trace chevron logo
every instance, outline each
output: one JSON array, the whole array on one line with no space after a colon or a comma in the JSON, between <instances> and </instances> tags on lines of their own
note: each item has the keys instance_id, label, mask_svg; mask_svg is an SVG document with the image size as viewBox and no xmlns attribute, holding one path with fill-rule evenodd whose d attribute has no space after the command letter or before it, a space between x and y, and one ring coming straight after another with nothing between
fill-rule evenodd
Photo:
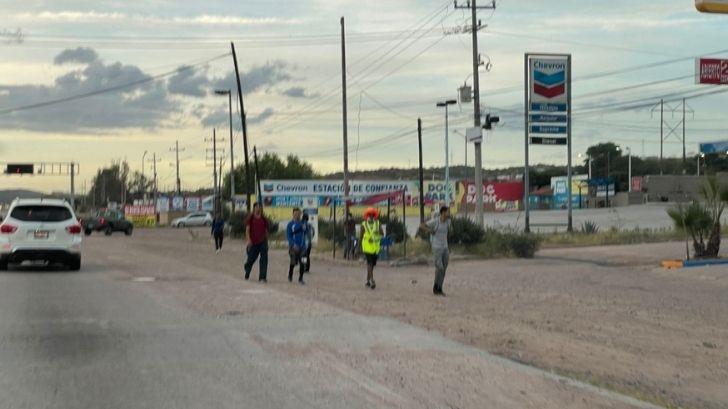
<instances>
[{"instance_id":1,"label":"chevron logo","mask_svg":"<svg viewBox=\"0 0 728 409\"><path fill-rule=\"evenodd\" d=\"M551 74L547 74L542 71L534 70L534 93L549 99L562 95L563 95L566 90L565 85L565 71L558 71Z\"/></svg>"}]
</instances>

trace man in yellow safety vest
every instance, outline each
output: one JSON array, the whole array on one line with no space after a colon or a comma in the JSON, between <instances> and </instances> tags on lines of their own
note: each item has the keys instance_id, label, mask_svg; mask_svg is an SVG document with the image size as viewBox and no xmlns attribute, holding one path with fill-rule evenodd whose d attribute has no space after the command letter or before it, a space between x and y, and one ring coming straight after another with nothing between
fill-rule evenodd
<instances>
[{"instance_id":1,"label":"man in yellow safety vest","mask_svg":"<svg viewBox=\"0 0 728 409\"><path fill-rule=\"evenodd\" d=\"M380 248L380 244L383 234L378 215L378 211L373 208L368 208L364 213L364 220L361 226L360 241L362 244L362 249L367 261L367 276L366 287L374 290L376 286L373 276L373 271L377 261Z\"/></svg>"}]
</instances>

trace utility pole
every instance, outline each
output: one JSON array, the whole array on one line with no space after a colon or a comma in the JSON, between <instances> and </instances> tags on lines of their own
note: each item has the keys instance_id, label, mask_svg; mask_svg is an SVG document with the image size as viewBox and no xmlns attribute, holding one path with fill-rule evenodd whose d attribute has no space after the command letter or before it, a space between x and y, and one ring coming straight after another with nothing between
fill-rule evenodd
<instances>
[{"instance_id":1,"label":"utility pole","mask_svg":"<svg viewBox=\"0 0 728 409\"><path fill-rule=\"evenodd\" d=\"M465 5L459 5L455 1L455 9L462 9L468 8L471 10L472 38L473 70L474 114L474 128L481 128L479 80L479 74L478 70L480 63L478 47L478 33L480 26L477 17L477 9L496 9L496 1L492 0L490 5L482 6L477 6L476 0L471 0ZM484 226L483 209L483 201L482 154L482 140L475 141L475 176L476 194L477 198L476 203L476 222L480 227Z\"/></svg>"},{"instance_id":2,"label":"utility pole","mask_svg":"<svg viewBox=\"0 0 728 409\"><path fill-rule=\"evenodd\" d=\"M250 173L248 155L248 147L247 128L246 115L244 105L241 82L239 72L237 59L234 45L231 41L232 58L233 57L236 76L238 96L239 97L241 121L243 133L244 159L245 171L246 207L249 215L251 211L250 176Z\"/></svg>"},{"instance_id":3,"label":"utility pole","mask_svg":"<svg viewBox=\"0 0 728 409\"><path fill-rule=\"evenodd\" d=\"M660 101L660 158L659 162L660 172L661 176L663 173L663 146L664 140L663 133L664 133L663 129L664 125L664 101L662 98ZM608 185L607 187L607 195L608 193Z\"/></svg>"},{"instance_id":4,"label":"utility pole","mask_svg":"<svg viewBox=\"0 0 728 409\"><path fill-rule=\"evenodd\" d=\"M257 193L256 198L257 196L257 201L261 207L262 209L263 203L262 197L262 192L260 180L260 175L259 171L257 151L255 146L253 147L254 159L254 163L256 178Z\"/></svg>"},{"instance_id":5,"label":"utility pole","mask_svg":"<svg viewBox=\"0 0 728 409\"><path fill-rule=\"evenodd\" d=\"M176 141L175 146L174 148L170 148L170 151L174 151L176 155L176 186L177 196L181 195L181 186L180 171L180 167L179 152L185 150L184 148L180 149L178 141Z\"/></svg>"},{"instance_id":6,"label":"utility pole","mask_svg":"<svg viewBox=\"0 0 728 409\"><path fill-rule=\"evenodd\" d=\"M425 222L424 197L424 177L423 164L422 141L422 122L420 118L418 118L418 137L419 159L419 200L420 220L421 224Z\"/></svg>"},{"instance_id":7,"label":"utility pole","mask_svg":"<svg viewBox=\"0 0 728 409\"><path fill-rule=\"evenodd\" d=\"M685 141L686 131L686 98L682 98L682 146L683 166L684 170L687 166L686 153L686 145Z\"/></svg>"},{"instance_id":8,"label":"utility pole","mask_svg":"<svg viewBox=\"0 0 728 409\"><path fill-rule=\"evenodd\" d=\"M153 153L153 157L152 161L153 165L153 198L154 204L153 204L155 211L155 223L159 223L157 206L158 198L158 190L157 167L157 162L159 161L157 158L156 153Z\"/></svg>"},{"instance_id":9,"label":"utility pole","mask_svg":"<svg viewBox=\"0 0 728 409\"><path fill-rule=\"evenodd\" d=\"M217 171L217 162L216 139L216 130L217 129L213 128L213 184L213 209L216 214L218 207L218 185L217 180L218 176Z\"/></svg>"},{"instance_id":10,"label":"utility pole","mask_svg":"<svg viewBox=\"0 0 728 409\"><path fill-rule=\"evenodd\" d=\"M343 174L345 210L344 215L347 216L349 212L349 186L348 163L348 135L347 112L347 86L346 63L346 52L345 29L345 18L342 16L340 20L341 28L341 47L342 81L342 116L343 138Z\"/></svg>"},{"instance_id":11,"label":"utility pole","mask_svg":"<svg viewBox=\"0 0 728 409\"><path fill-rule=\"evenodd\" d=\"M71 161L70 166L70 204L72 208L75 212L75 163Z\"/></svg>"}]
</instances>

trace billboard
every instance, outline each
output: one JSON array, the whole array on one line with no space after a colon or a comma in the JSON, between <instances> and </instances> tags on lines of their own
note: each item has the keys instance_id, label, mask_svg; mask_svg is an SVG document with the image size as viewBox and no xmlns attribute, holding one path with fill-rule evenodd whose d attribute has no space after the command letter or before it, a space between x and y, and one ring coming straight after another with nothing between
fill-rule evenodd
<instances>
[{"instance_id":1,"label":"billboard","mask_svg":"<svg viewBox=\"0 0 728 409\"><path fill-rule=\"evenodd\" d=\"M132 222L135 227L152 227L156 225L155 205L125 205L124 210L125 218Z\"/></svg>"},{"instance_id":2,"label":"billboard","mask_svg":"<svg viewBox=\"0 0 728 409\"><path fill-rule=\"evenodd\" d=\"M566 176L551 177L551 187L553 191L553 196L552 207L559 209L566 209L568 205L568 192L567 188L568 184L568 177ZM588 175L572 175L571 197L573 207L581 208L585 201L586 197L589 195L588 180Z\"/></svg>"},{"instance_id":3,"label":"billboard","mask_svg":"<svg viewBox=\"0 0 728 409\"><path fill-rule=\"evenodd\" d=\"M728 59L704 58L696 58L696 64L695 79L697 84L724 85L728 85Z\"/></svg>"},{"instance_id":4,"label":"billboard","mask_svg":"<svg viewBox=\"0 0 728 409\"><path fill-rule=\"evenodd\" d=\"M261 183L264 197L279 196L344 196L344 191L343 182L339 180L262 180ZM354 180L349 183L351 196L367 196L389 192L405 190L409 193L416 190L416 186L415 182L405 181L360 181Z\"/></svg>"},{"instance_id":5,"label":"billboard","mask_svg":"<svg viewBox=\"0 0 728 409\"><path fill-rule=\"evenodd\" d=\"M528 113L526 127L529 143L540 145L566 145L569 121L570 85L571 81L570 55L534 55L526 54L526 61L528 73L527 84L527 108Z\"/></svg>"},{"instance_id":6,"label":"billboard","mask_svg":"<svg viewBox=\"0 0 728 409\"><path fill-rule=\"evenodd\" d=\"M180 211L184 210L184 197L180 196L174 196L172 199L172 210L176 211Z\"/></svg>"},{"instance_id":7,"label":"billboard","mask_svg":"<svg viewBox=\"0 0 728 409\"><path fill-rule=\"evenodd\" d=\"M699 147L700 149L700 153L709 154L728 154L728 140L723 141L709 142L704 143L700 143Z\"/></svg>"},{"instance_id":8,"label":"billboard","mask_svg":"<svg viewBox=\"0 0 728 409\"><path fill-rule=\"evenodd\" d=\"M201 202L200 198L198 197L187 197L185 200L185 210L189 212L195 212L200 210Z\"/></svg>"},{"instance_id":9,"label":"billboard","mask_svg":"<svg viewBox=\"0 0 728 409\"><path fill-rule=\"evenodd\" d=\"M518 210L518 204L523 198L524 193L523 188L524 185L522 181L516 181L512 182L483 182L482 188L483 190L483 200L485 205L492 205L493 209L499 211ZM477 189L474 182L466 181L461 183L460 196L460 203L464 205L472 205L476 204L476 199Z\"/></svg>"}]
</instances>

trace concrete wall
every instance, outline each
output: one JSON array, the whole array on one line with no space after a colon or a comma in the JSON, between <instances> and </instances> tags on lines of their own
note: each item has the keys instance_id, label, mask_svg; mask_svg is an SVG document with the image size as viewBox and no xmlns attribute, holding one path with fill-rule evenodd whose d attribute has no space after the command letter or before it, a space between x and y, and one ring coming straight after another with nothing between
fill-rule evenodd
<instances>
[{"instance_id":1,"label":"concrete wall","mask_svg":"<svg viewBox=\"0 0 728 409\"><path fill-rule=\"evenodd\" d=\"M643 183L642 188L649 202L681 202L700 199L700 189L704 184L706 179L704 176L684 175L648 175L643 178ZM719 184L728 185L728 173L719 173L717 176Z\"/></svg>"}]
</instances>

